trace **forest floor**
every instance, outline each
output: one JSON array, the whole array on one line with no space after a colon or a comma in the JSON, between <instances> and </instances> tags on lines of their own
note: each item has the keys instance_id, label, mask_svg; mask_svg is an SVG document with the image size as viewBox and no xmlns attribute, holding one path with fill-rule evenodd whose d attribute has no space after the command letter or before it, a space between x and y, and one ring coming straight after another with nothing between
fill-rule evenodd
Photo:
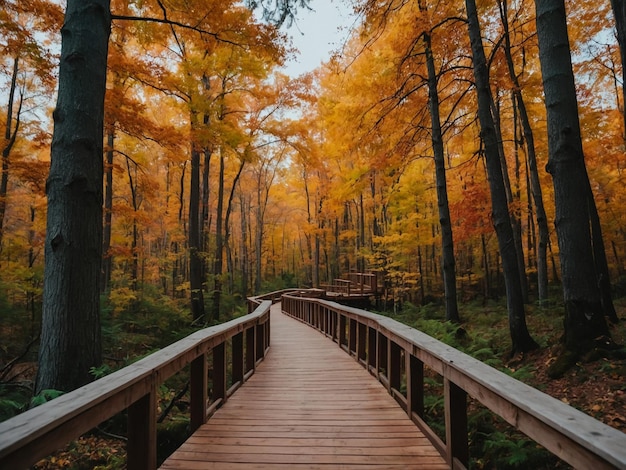
<instances>
[{"instance_id":1,"label":"forest floor","mask_svg":"<svg viewBox=\"0 0 626 470\"><path fill-rule=\"evenodd\" d=\"M512 370L528 366L530 373L524 375L524 381L546 393L621 431L626 433L626 359L598 359L591 362L579 362L560 379L550 379L547 374L548 367L558 356L560 349L556 332L547 330L547 324L535 325L531 314L529 321L529 329L543 338L542 348L507 362L506 367ZM125 468L125 444L123 440L108 437L96 432L84 436L67 447L44 460L40 461L34 468L39 470L74 469L118 469ZM612 338L619 344L626 345L626 297L616 301L618 316L622 321L611 329Z\"/></svg>"},{"instance_id":2,"label":"forest floor","mask_svg":"<svg viewBox=\"0 0 626 470\"><path fill-rule=\"evenodd\" d=\"M573 407L578 409L610 426L620 430L626 433L626 359L603 358L590 362L579 362L558 379L550 379L547 374L548 367L556 358L560 349L559 344L529 353L523 362L532 362L537 366L527 383ZM626 345L624 334L626 319L626 309L622 306L618 311L618 316L621 320L621 324L613 327L611 331L614 340L621 345Z\"/></svg>"}]
</instances>

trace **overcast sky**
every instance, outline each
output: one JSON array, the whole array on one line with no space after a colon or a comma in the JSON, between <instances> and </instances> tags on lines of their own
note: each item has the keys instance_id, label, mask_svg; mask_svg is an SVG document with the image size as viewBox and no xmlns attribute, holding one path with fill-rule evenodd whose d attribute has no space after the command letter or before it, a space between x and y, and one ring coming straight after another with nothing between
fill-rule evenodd
<instances>
[{"instance_id":1,"label":"overcast sky","mask_svg":"<svg viewBox=\"0 0 626 470\"><path fill-rule=\"evenodd\" d=\"M292 38L294 46L301 52L295 59L287 63L286 73L293 77L317 68L321 63L328 60L332 51L339 49L343 44L351 26L354 20L350 3L344 0L313 0L311 4L313 11L302 10L298 15L298 21L288 29L283 30Z\"/></svg>"}]
</instances>

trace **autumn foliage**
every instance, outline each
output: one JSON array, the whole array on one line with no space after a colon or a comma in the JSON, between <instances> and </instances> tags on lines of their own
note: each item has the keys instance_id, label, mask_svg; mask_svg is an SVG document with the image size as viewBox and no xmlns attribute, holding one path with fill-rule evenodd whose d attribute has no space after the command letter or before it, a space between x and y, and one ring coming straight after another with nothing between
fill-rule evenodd
<instances>
[{"instance_id":1,"label":"autumn foliage","mask_svg":"<svg viewBox=\"0 0 626 470\"><path fill-rule=\"evenodd\" d=\"M105 113L104 250L102 292L113 314L121 313L146 296L165 296L194 304L194 318L202 324L230 314L238 301L253 293L284 286L322 286L350 271L381 271L387 304L422 303L443 299L441 227L433 145L434 127L429 113L428 54L432 55L438 95L442 143L459 301L504 295L501 257L496 239L474 83L465 9L460 2L360 2L357 9L364 22L354 27L345 45L325 65L303 77L287 77L280 69L292 51L285 35L237 2L171 2L112 2L113 24L110 39ZM30 310L35 331L40 308L50 117L62 14L53 2L6 2L0 17L3 91L15 80L14 95L1 95L2 149L6 193L1 195L2 217L0 255L2 296L15 306ZM547 280L551 286L559 283L558 249L553 223L555 211L549 175L545 172L548 154L542 87L532 1L478 3L501 161L529 299L539 299L538 265L543 244ZM568 20L586 162L602 225L611 278L619 281L626 257L623 176L625 170L622 71L609 2L568 3ZM540 186L547 222L547 243L542 243L535 192ZM529 142L520 113L520 99L524 103L535 141Z\"/></svg>"}]
</instances>

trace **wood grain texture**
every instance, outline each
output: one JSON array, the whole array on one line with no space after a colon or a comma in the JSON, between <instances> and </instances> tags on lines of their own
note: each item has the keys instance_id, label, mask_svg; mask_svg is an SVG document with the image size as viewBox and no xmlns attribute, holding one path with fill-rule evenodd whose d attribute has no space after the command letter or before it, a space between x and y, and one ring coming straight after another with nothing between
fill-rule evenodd
<instances>
[{"instance_id":1,"label":"wood grain texture","mask_svg":"<svg viewBox=\"0 0 626 470\"><path fill-rule=\"evenodd\" d=\"M162 465L162 469L366 469L449 469L442 457L412 422L379 382L342 350L318 332L282 314L279 304L272 307L271 350L252 378L227 401L223 407Z\"/></svg>"}]
</instances>

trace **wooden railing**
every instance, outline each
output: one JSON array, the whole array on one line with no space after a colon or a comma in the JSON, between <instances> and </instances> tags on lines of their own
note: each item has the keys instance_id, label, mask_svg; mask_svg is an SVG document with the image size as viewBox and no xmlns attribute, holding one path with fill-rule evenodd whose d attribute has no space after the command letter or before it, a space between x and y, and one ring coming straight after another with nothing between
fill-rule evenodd
<instances>
[{"instance_id":1,"label":"wooden railing","mask_svg":"<svg viewBox=\"0 0 626 470\"><path fill-rule=\"evenodd\" d=\"M451 468L467 469L469 460L468 435L468 395L564 461L576 468L598 470L603 469L626 468L626 434L608 426L540 391L514 379L471 357L423 333L384 316L326 301L285 295L282 300L283 311L319 330L334 341L379 379L450 464ZM425 366L443 378L445 417L445 440L440 439L425 421L424 401L425 391Z\"/></svg>"},{"instance_id":2,"label":"wooden railing","mask_svg":"<svg viewBox=\"0 0 626 470\"><path fill-rule=\"evenodd\" d=\"M192 431L196 429L246 380L253 374L257 364L263 359L269 346L269 322L271 301L257 298L251 300L252 313L223 324L201 330L116 372L19 415L0 424L0 469L18 469L27 468L123 410L128 410L127 469L155 469L157 464L156 425L156 404L158 387L168 378L190 364L190 418ZM212 391L208 390L208 353L212 353ZM231 361L227 363L227 344L230 348ZM227 375L232 377L228 388Z\"/></svg>"}]
</instances>

